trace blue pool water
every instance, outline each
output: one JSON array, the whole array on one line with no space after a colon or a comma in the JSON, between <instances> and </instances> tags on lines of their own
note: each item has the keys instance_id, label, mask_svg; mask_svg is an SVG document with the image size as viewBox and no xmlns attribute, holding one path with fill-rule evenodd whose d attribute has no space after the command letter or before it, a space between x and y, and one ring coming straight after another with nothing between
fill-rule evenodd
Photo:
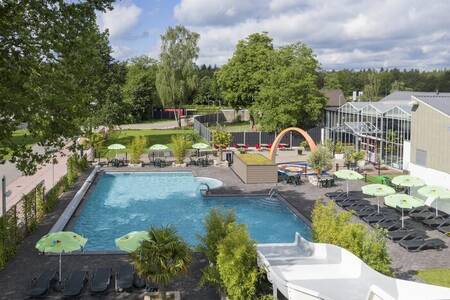
<instances>
[{"instance_id":1,"label":"blue pool water","mask_svg":"<svg viewBox=\"0 0 450 300\"><path fill-rule=\"evenodd\" d=\"M89 195L85 203L70 229L88 238L85 250L90 251L117 250L114 243L114 239L134 230L146 230L152 225L173 225L181 236L190 244L195 246L198 242L197 235L204 233L203 222L204 218L212 208L227 209L233 209L237 216L238 221L247 225L252 238L261 243L282 242L293 242L295 232L300 232L305 238L310 238L310 229L282 203L275 199L270 200L265 198L235 197L203 198L199 191L199 182L190 172L162 173L112 173L103 174L94 189Z\"/></svg>"}]
</instances>

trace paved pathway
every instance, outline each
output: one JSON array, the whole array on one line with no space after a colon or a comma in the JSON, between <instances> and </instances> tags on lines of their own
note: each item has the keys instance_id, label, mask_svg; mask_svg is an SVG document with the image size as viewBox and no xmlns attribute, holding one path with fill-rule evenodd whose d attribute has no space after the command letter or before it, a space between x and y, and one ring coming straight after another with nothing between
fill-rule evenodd
<instances>
[{"instance_id":1,"label":"paved pathway","mask_svg":"<svg viewBox=\"0 0 450 300\"><path fill-rule=\"evenodd\" d=\"M23 195L28 193L38 184L44 179L45 187L47 191L53 187L54 183L58 182L58 180L66 174L67 168L67 159L69 154L68 150L63 150L62 155L59 153L57 157L58 163L54 165L49 164L39 167L38 171L34 175L28 176L21 176L14 179L10 182L8 182L8 177L6 178L7 182L7 186L6 190L7 196L7 210L21 199Z\"/></svg>"}]
</instances>

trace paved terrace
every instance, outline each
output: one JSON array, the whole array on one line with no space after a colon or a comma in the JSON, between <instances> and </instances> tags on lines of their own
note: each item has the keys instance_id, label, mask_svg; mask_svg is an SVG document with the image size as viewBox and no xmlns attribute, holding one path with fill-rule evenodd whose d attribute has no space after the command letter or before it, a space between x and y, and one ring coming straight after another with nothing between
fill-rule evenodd
<instances>
[{"instance_id":1,"label":"paved terrace","mask_svg":"<svg viewBox=\"0 0 450 300\"><path fill-rule=\"evenodd\" d=\"M48 216L42 225L20 245L17 256L9 262L5 269L0 272L0 288L2 292L0 299L23 299L31 278L44 268L57 268L57 257L39 255L34 248L35 242L49 230L82 183L84 176L77 184L74 190L64 194L55 212ZM450 248L441 251L429 250L417 253L410 253L396 244L388 241L389 252L392 258L392 264L398 277L408 279L415 280L414 271L418 269L443 267L450 268ZM213 177L222 180L225 186L213 192L217 194L267 194L274 184L255 184L245 185L229 168L210 167L206 168L196 167L179 169L170 167L159 169L147 167L138 169L126 168L115 168L110 170L131 171L182 171L190 170L197 176ZM323 189L306 183L299 186L282 184L278 185L278 190L298 214L310 219L312 206L317 199L328 200L323 194L344 187L339 182L337 187ZM200 270L207 261L197 254L189 273L175 281L173 288L181 290L183 299L218 299L216 292L213 288L199 288L198 283L200 275ZM63 256L63 273L76 268L80 269L91 270L97 267L108 266L115 268L128 260L126 255L83 255L79 256ZM142 299L143 292L135 292L131 294L116 294L111 290L104 299ZM428 231L429 236L444 239L450 247L450 239L442 234L432 231ZM364 183L359 181L350 183L350 189L359 190ZM54 292L50 294L50 299L58 299L60 294ZM85 290L85 300L90 298ZM355 222L361 222L356 217Z\"/></svg>"}]
</instances>

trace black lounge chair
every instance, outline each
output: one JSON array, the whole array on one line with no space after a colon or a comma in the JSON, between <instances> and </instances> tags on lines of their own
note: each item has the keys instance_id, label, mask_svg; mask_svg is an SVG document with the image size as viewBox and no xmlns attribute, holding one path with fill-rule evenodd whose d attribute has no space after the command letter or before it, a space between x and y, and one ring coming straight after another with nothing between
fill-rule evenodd
<instances>
[{"instance_id":1,"label":"black lounge chair","mask_svg":"<svg viewBox=\"0 0 450 300\"><path fill-rule=\"evenodd\" d=\"M397 242L399 241L417 239L423 239L427 237L426 233L422 231L412 229L409 229L405 230L400 230L392 231L387 233L387 237L393 241Z\"/></svg>"},{"instance_id":2,"label":"black lounge chair","mask_svg":"<svg viewBox=\"0 0 450 300\"><path fill-rule=\"evenodd\" d=\"M402 229L402 225L401 221L397 220L386 220L384 221L383 221L376 223L376 227L377 226L382 229L389 231L387 232L402 230L406 229L407 228Z\"/></svg>"},{"instance_id":3,"label":"black lounge chair","mask_svg":"<svg viewBox=\"0 0 450 300\"><path fill-rule=\"evenodd\" d=\"M51 287L57 279L57 272L52 270L45 270L38 276L33 278L31 282L31 286L29 291L29 295L32 299L33 298L45 297L48 293Z\"/></svg>"},{"instance_id":4,"label":"black lounge chair","mask_svg":"<svg viewBox=\"0 0 450 300\"><path fill-rule=\"evenodd\" d=\"M436 216L438 217L427 219L422 221L422 223L431 227L435 227L444 226L450 225L450 217Z\"/></svg>"},{"instance_id":5,"label":"black lounge chair","mask_svg":"<svg viewBox=\"0 0 450 300\"><path fill-rule=\"evenodd\" d=\"M390 220L397 220L400 218L396 215L392 214L384 214L380 212L380 214L377 214L361 218L367 223L370 224L377 224L383 221Z\"/></svg>"},{"instance_id":6,"label":"black lounge chair","mask_svg":"<svg viewBox=\"0 0 450 300\"><path fill-rule=\"evenodd\" d=\"M366 206L370 204L370 202L366 200L351 200L343 202L338 203L339 206L345 209L351 210L351 207L362 206Z\"/></svg>"},{"instance_id":7,"label":"black lounge chair","mask_svg":"<svg viewBox=\"0 0 450 300\"><path fill-rule=\"evenodd\" d=\"M132 289L133 285L134 277L134 268L130 265L124 265L119 268L119 270L116 274L116 291L120 292L124 291L128 291Z\"/></svg>"},{"instance_id":8,"label":"black lounge chair","mask_svg":"<svg viewBox=\"0 0 450 300\"><path fill-rule=\"evenodd\" d=\"M92 294L104 293L106 292L110 284L111 280L111 273L112 273L110 268L98 268L94 272L90 281L90 290Z\"/></svg>"},{"instance_id":9,"label":"black lounge chair","mask_svg":"<svg viewBox=\"0 0 450 300\"><path fill-rule=\"evenodd\" d=\"M441 249L445 247L447 247L446 246L445 242L439 239L430 239L426 240L422 239L414 239L412 240L404 240L399 242L400 246L401 246L411 252L416 252L428 249Z\"/></svg>"},{"instance_id":10,"label":"black lounge chair","mask_svg":"<svg viewBox=\"0 0 450 300\"><path fill-rule=\"evenodd\" d=\"M78 270L76 271L72 271L66 279L64 283L63 292L63 296L66 297L75 297L81 294L82 291L84 287L86 279L87 279L87 272Z\"/></svg>"},{"instance_id":11,"label":"black lounge chair","mask_svg":"<svg viewBox=\"0 0 450 300\"><path fill-rule=\"evenodd\" d=\"M442 233L446 235L450 235L450 225L446 225L448 226L438 226L436 229Z\"/></svg>"}]
</instances>

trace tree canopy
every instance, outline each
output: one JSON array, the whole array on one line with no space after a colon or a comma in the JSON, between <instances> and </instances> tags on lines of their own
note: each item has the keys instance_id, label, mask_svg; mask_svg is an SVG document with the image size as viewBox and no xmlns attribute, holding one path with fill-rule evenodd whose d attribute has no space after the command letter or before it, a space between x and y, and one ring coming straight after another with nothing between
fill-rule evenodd
<instances>
[{"instance_id":1,"label":"tree canopy","mask_svg":"<svg viewBox=\"0 0 450 300\"><path fill-rule=\"evenodd\" d=\"M309 127L314 125L321 119L326 100L319 90L317 83L318 75L317 71L319 66L318 62L314 56L312 50L304 44L299 43L277 49L274 54L274 67L268 74L267 82L261 87L251 108L252 112L256 119L262 130L271 131L280 130L292 126Z\"/></svg>"},{"instance_id":2,"label":"tree canopy","mask_svg":"<svg viewBox=\"0 0 450 300\"><path fill-rule=\"evenodd\" d=\"M199 49L197 45L199 38L199 34L190 31L182 26L169 27L164 35L161 36L161 50L160 59L156 76L156 86L162 105L177 108L187 100L196 86L196 74L195 61L198 56ZM175 113L179 126L181 126L181 122Z\"/></svg>"},{"instance_id":3,"label":"tree canopy","mask_svg":"<svg viewBox=\"0 0 450 300\"><path fill-rule=\"evenodd\" d=\"M104 76L113 70L113 61L110 55L111 51L108 42L108 33L100 32L96 23L96 10L103 11L111 8L112 0L91 0L72 2L54 0L32 1L13 0L0 3L0 104L2 108L0 114L0 142L3 150L0 154L0 159L9 151L18 168L28 174L35 172L37 164L48 160L53 152L64 144L66 139L71 139L80 134L96 111L113 96L107 92L111 82L109 76ZM12 134L20 123L26 123L30 134L44 149L44 153L36 153L24 145L15 144L12 138Z\"/></svg>"}]
</instances>

